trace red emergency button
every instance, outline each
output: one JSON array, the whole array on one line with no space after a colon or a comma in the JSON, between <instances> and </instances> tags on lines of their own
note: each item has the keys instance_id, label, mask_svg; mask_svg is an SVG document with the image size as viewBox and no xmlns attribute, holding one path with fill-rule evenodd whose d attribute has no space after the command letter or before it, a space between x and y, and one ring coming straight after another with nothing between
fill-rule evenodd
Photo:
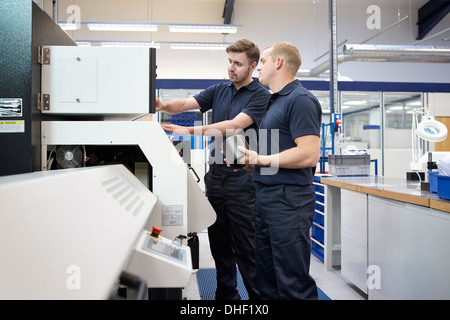
<instances>
[{"instance_id":1,"label":"red emergency button","mask_svg":"<svg viewBox=\"0 0 450 320\"><path fill-rule=\"evenodd\" d=\"M163 229L159 227L155 226L152 226L152 231L151 236L157 238L159 237L159 235Z\"/></svg>"},{"instance_id":2,"label":"red emergency button","mask_svg":"<svg viewBox=\"0 0 450 320\"><path fill-rule=\"evenodd\" d=\"M339 126L340 125L342 124L342 120L341 119L337 119L335 122L335 124Z\"/></svg>"}]
</instances>

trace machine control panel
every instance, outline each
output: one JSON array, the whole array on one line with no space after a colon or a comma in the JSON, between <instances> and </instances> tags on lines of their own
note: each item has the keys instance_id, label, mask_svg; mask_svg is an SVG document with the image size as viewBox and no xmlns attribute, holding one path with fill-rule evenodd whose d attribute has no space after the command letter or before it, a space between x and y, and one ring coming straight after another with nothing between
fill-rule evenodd
<instances>
[{"instance_id":1,"label":"machine control panel","mask_svg":"<svg viewBox=\"0 0 450 320\"><path fill-rule=\"evenodd\" d=\"M186 250L178 245L172 242L165 238L160 237L156 238L148 233L144 243L142 249L151 252L156 253L163 256L176 261L181 264L186 265Z\"/></svg>"}]
</instances>

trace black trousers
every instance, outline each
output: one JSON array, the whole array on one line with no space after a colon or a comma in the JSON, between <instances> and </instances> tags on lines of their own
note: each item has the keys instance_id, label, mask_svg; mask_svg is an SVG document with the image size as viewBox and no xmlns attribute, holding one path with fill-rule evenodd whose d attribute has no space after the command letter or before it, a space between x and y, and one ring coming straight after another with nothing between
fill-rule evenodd
<instances>
[{"instance_id":1,"label":"black trousers","mask_svg":"<svg viewBox=\"0 0 450 320\"><path fill-rule=\"evenodd\" d=\"M314 279L309 274L311 247L310 230L314 216L315 208L315 195L313 186L275 185L264 185L257 183L256 192L256 254L257 276L261 299L268 300L317 300L318 296L317 289Z\"/></svg>"},{"instance_id":2,"label":"black trousers","mask_svg":"<svg viewBox=\"0 0 450 320\"><path fill-rule=\"evenodd\" d=\"M237 277L236 264L241 274L250 299L258 299L259 293L256 284L255 249L254 209L255 201L255 186L251 172L241 169L235 173L232 168L221 166L212 166L204 178L207 196L217 215L216 222L208 228L208 233L211 252L215 262L217 274L216 300L237 300L241 298L237 289Z\"/></svg>"}]
</instances>

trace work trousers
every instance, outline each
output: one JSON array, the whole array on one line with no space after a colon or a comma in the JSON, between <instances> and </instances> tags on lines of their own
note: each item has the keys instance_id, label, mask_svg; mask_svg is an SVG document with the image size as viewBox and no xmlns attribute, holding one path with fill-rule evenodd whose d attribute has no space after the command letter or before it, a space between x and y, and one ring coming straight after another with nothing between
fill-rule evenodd
<instances>
[{"instance_id":1,"label":"work trousers","mask_svg":"<svg viewBox=\"0 0 450 320\"><path fill-rule=\"evenodd\" d=\"M277 185L265 185L256 183L256 215L255 219L256 237L256 254L257 276L261 299L268 300L313 300L318 298L317 288L314 280L309 273L311 249L310 231L315 211L315 195L313 186Z\"/></svg>"},{"instance_id":2,"label":"work trousers","mask_svg":"<svg viewBox=\"0 0 450 320\"><path fill-rule=\"evenodd\" d=\"M239 269L250 300L258 299L259 293L256 284L255 251L254 207L255 203L255 186L252 173L244 169L234 172L232 168L224 166L211 166L205 177L206 194L217 215L216 222L208 228L208 233L211 252L215 262L217 274L216 300L237 300L241 298L237 289L237 275L236 264Z\"/></svg>"}]
</instances>

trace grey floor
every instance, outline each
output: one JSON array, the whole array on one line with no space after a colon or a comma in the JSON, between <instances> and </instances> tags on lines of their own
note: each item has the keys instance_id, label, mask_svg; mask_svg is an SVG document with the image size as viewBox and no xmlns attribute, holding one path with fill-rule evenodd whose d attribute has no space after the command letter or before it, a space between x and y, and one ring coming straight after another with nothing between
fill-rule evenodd
<instances>
[{"instance_id":1,"label":"grey floor","mask_svg":"<svg viewBox=\"0 0 450 320\"><path fill-rule=\"evenodd\" d=\"M336 270L330 271L325 270L324 265L319 259L312 255L311 258L310 273L315 280L318 287L333 300L365 300L368 298L341 277L340 273ZM198 234L200 247L199 260L199 268L214 268L215 264L210 252L207 231ZM187 286L183 291L183 297L188 300L200 300L199 290L198 290L196 274L194 272Z\"/></svg>"}]
</instances>

